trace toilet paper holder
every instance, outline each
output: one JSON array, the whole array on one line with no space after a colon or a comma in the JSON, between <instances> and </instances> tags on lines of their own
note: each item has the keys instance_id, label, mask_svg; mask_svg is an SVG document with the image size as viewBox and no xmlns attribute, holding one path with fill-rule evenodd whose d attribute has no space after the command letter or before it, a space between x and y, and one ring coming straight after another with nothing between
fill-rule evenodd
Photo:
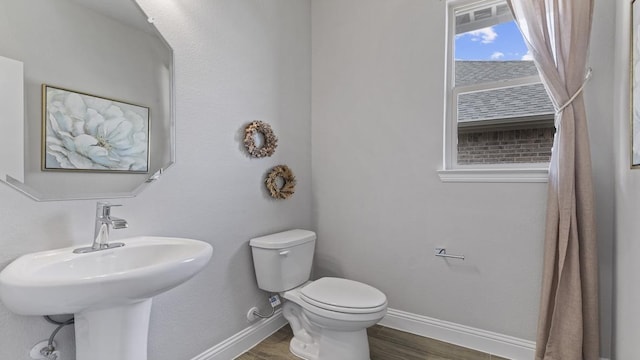
<instances>
[{"instance_id":1,"label":"toilet paper holder","mask_svg":"<svg viewBox=\"0 0 640 360\"><path fill-rule=\"evenodd\" d=\"M447 254L446 252L446 248L442 248L436 247L434 251L435 256L439 257L450 258L465 260L465 256L463 255L459 255Z\"/></svg>"}]
</instances>

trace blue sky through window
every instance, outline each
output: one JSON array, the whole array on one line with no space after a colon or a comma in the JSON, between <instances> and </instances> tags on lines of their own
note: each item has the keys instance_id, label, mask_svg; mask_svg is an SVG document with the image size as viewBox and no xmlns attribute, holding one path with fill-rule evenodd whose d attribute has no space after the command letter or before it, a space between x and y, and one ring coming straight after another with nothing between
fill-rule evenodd
<instances>
[{"instance_id":1,"label":"blue sky through window","mask_svg":"<svg viewBox=\"0 0 640 360\"><path fill-rule=\"evenodd\" d=\"M531 60L530 56L527 52L526 46L521 34L514 21L510 21L487 28L477 30L457 35L455 39L455 60L490 60L498 61L519 60Z\"/></svg>"}]
</instances>

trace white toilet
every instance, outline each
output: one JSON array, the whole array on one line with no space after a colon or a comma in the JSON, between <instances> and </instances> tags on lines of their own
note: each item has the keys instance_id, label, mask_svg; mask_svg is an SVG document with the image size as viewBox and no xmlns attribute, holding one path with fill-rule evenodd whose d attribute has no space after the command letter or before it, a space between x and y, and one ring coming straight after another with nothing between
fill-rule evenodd
<instances>
[{"instance_id":1,"label":"white toilet","mask_svg":"<svg viewBox=\"0 0 640 360\"><path fill-rule=\"evenodd\" d=\"M381 320L386 313L387 301L385 294L373 287L362 283L345 279L327 277L309 282L316 237L315 232L304 230L291 230L266 236L255 238L250 241L257 280L259 288L272 293L279 293L285 300L283 306L283 314L290 324L294 334L290 344L290 350L294 355L307 360L370 360L368 339L366 329Z\"/></svg>"}]
</instances>

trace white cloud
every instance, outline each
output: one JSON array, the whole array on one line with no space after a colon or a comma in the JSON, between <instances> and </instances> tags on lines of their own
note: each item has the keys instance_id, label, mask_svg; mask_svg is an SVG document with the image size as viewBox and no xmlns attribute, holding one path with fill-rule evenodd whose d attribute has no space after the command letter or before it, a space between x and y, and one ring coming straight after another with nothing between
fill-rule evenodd
<instances>
[{"instance_id":1,"label":"white cloud","mask_svg":"<svg viewBox=\"0 0 640 360\"><path fill-rule=\"evenodd\" d=\"M499 35L494 31L493 27L488 27L486 28L480 29L468 32L464 35L470 35L472 41L480 41L484 44L488 44L493 42Z\"/></svg>"},{"instance_id":2,"label":"white cloud","mask_svg":"<svg viewBox=\"0 0 640 360\"><path fill-rule=\"evenodd\" d=\"M504 53L500 52L495 52L490 56L491 60L498 60L504 57L505 56Z\"/></svg>"},{"instance_id":3,"label":"white cloud","mask_svg":"<svg viewBox=\"0 0 640 360\"><path fill-rule=\"evenodd\" d=\"M529 50L525 55L522 56L521 60L526 61L531 61L533 60L533 56Z\"/></svg>"}]
</instances>

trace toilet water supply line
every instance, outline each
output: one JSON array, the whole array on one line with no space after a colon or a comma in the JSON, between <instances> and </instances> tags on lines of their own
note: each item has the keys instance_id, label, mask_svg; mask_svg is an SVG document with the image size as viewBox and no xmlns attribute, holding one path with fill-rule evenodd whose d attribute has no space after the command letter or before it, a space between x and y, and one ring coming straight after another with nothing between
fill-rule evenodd
<instances>
[{"instance_id":1,"label":"toilet water supply line","mask_svg":"<svg viewBox=\"0 0 640 360\"><path fill-rule=\"evenodd\" d=\"M45 320L51 324L58 325L56 329L53 331L48 340L48 345L40 350L40 354L48 358L56 351L54 344L54 339L58 332L65 326L69 325L74 324L75 320L73 317L63 322L61 322L54 320L49 316L44 316ZM57 359L56 355L52 360Z\"/></svg>"},{"instance_id":2,"label":"toilet water supply line","mask_svg":"<svg viewBox=\"0 0 640 360\"><path fill-rule=\"evenodd\" d=\"M272 317L275 313L276 307L280 305L281 301L278 295L277 294L273 294L268 297L270 305L271 305L272 309L270 314L266 315L261 314L258 310L253 310L252 314L258 317L263 319Z\"/></svg>"}]
</instances>

